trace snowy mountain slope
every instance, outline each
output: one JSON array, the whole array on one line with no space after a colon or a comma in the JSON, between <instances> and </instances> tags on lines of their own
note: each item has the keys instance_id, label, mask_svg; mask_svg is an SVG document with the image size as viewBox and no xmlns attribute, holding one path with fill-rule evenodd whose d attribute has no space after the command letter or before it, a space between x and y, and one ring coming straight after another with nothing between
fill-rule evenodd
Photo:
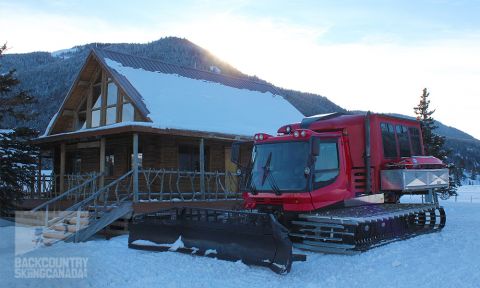
<instances>
[{"instance_id":1,"label":"snowy mountain slope","mask_svg":"<svg viewBox=\"0 0 480 288\"><path fill-rule=\"evenodd\" d=\"M235 68L219 59L201 47L185 39L174 37L167 37L145 44L123 43L114 44L106 43L92 43L50 53L46 52L36 52L21 54L6 54L0 58L0 74L13 68L17 69L17 76L21 81L18 88L28 91L40 101L31 111L39 113L36 118L25 123L30 127L44 131L52 115L56 112L75 77L91 49L96 47L143 57L160 60L164 62L206 71L210 71L212 66L218 68L221 74L251 79L258 82L267 82L257 77L246 75ZM346 111L325 97L319 95L284 89L276 87L298 110L307 115L326 113L334 111ZM12 119L6 118L0 127L9 127L19 124Z\"/></svg>"},{"instance_id":2,"label":"snowy mountain slope","mask_svg":"<svg viewBox=\"0 0 480 288\"><path fill-rule=\"evenodd\" d=\"M251 79L260 82L267 82L255 76L249 76L217 58L206 50L185 39L174 37L168 37L144 44L122 43L118 44L100 43L92 43L54 52L36 52L21 54L5 54L0 59L0 74L12 68L17 69L17 75L20 80L19 89L27 90L38 99L38 103L28 111L36 115L30 122L20 122L5 116L3 123L0 123L0 128L24 125L43 131L51 118L58 109L75 77L91 49L97 47L138 56L161 60L170 63L202 70L210 71L211 67L217 67L222 74ZM446 146L453 150L451 161L469 171L480 166L480 141L460 130L446 126L438 121L439 128L438 133L447 137ZM311 93L307 93L276 87L284 97L306 116L334 112L345 112L346 110L323 96Z\"/></svg>"},{"instance_id":3,"label":"snowy mountain slope","mask_svg":"<svg viewBox=\"0 0 480 288\"><path fill-rule=\"evenodd\" d=\"M291 273L285 276L274 274L269 269L257 267L249 267L243 264L187 255L171 252L160 253L127 249L127 236L116 237L109 241L101 239L78 244L61 244L33 251L23 256L34 257L58 257L72 256L88 258L88 277L84 279L14 279L13 274L14 265L13 242L14 227L0 227L0 277L3 287L177 287L297 287L301 288L316 287L453 287L480 287L480 251L478 241L480 237L480 197L476 203L455 203L453 199L443 202L447 213L447 226L443 231L389 244L355 256L331 255L308 253L307 262L298 262L294 263ZM480 194L480 186L464 186L460 194Z\"/></svg>"}]
</instances>

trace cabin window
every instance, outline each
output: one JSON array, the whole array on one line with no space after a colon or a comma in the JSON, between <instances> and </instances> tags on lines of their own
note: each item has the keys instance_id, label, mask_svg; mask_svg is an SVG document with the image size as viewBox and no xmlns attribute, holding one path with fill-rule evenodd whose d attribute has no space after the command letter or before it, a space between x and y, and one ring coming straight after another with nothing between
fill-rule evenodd
<instances>
[{"instance_id":1,"label":"cabin window","mask_svg":"<svg viewBox=\"0 0 480 288\"><path fill-rule=\"evenodd\" d=\"M109 154L105 156L105 176L113 176L114 174L114 165L115 161L114 154Z\"/></svg>"},{"instance_id":2,"label":"cabin window","mask_svg":"<svg viewBox=\"0 0 480 288\"><path fill-rule=\"evenodd\" d=\"M184 171L200 171L200 160L199 147L192 145L180 145L178 148L178 159L179 163L178 164L179 170ZM208 171L209 163L209 150L206 146L204 152L205 163L204 167L206 172Z\"/></svg>"},{"instance_id":3,"label":"cabin window","mask_svg":"<svg viewBox=\"0 0 480 288\"><path fill-rule=\"evenodd\" d=\"M134 121L134 109L133 105L129 102L127 97L124 96L123 99L122 121L123 122L130 122Z\"/></svg>"},{"instance_id":4,"label":"cabin window","mask_svg":"<svg viewBox=\"0 0 480 288\"><path fill-rule=\"evenodd\" d=\"M143 167L143 153L139 152L138 155L138 167L140 171ZM130 158L131 168L132 169L134 169L134 164L133 166L134 160L133 162L134 158L134 154L132 153Z\"/></svg>"},{"instance_id":5,"label":"cabin window","mask_svg":"<svg viewBox=\"0 0 480 288\"><path fill-rule=\"evenodd\" d=\"M96 127L100 126L100 122L101 112L100 110L93 110L92 113L92 127Z\"/></svg>"},{"instance_id":6,"label":"cabin window","mask_svg":"<svg viewBox=\"0 0 480 288\"><path fill-rule=\"evenodd\" d=\"M86 101L86 97L84 97L82 102L77 111L77 122L75 125L75 130L81 129L85 129L86 127Z\"/></svg>"},{"instance_id":7,"label":"cabin window","mask_svg":"<svg viewBox=\"0 0 480 288\"><path fill-rule=\"evenodd\" d=\"M412 155L423 155L421 147L420 134L419 129L415 127L411 127L407 130L409 130L410 142L411 142L412 150Z\"/></svg>"},{"instance_id":8,"label":"cabin window","mask_svg":"<svg viewBox=\"0 0 480 288\"><path fill-rule=\"evenodd\" d=\"M86 127L86 112L84 111L80 111L82 112L78 112L78 120L76 128L79 129L85 129Z\"/></svg>"},{"instance_id":9,"label":"cabin window","mask_svg":"<svg viewBox=\"0 0 480 288\"><path fill-rule=\"evenodd\" d=\"M117 101L117 94L118 90L116 85L112 82L109 82L107 88L107 106L109 106L116 105Z\"/></svg>"},{"instance_id":10,"label":"cabin window","mask_svg":"<svg viewBox=\"0 0 480 288\"><path fill-rule=\"evenodd\" d=\"M107 86L107 101L106 110L106 125L116 123L116 113L117 113L116 109L118 88L117 87L113 82L109 82Z\"/></svg>"},{"instance_id":11,"label":"cabin window","mask_svg":"<svg viewBox=\"0 0 480 288\"><path fill-rule=\"evenodd\" d=\"M107 125L112 124L116 122L116 107L110 107L106 109L106 123Z\"/></svg>"},{"instance_id":12,"label":"cabin window","mask_svg":"<svg viewBox=\"0 0 480 288\"><path fill-rule=\"evenodd\" d=\"M82 160L79 155L75 155L72 160L72 174L80 174L81 172Z\"/></svg>"},{"instance_id":13,"label":"cabin window","mask_svg":"<svg viewBox=\"0 0 480 288\"><path fill-rule=\"evenodd\" d=\"M392 158L397 157L397 144L396 142L394 126L392 124L388 123L381 123L381 128L382 138L384 157L388 158Z\"/></svg>"},{"instance_id":14,"label":"cabin window","mask_svg":"<svg viewBox=\"0 0 480 288\"><path fill-rule=\"evenodd\" d=\"M102 105L101 88L101 84L99 83L100 84L95 84L93 87L93 96L92 101L94 104L92 107L92 109L100 109Z\"/></svg>"},{"instance_id":15,"label":"cabin window","mask_svg":"<svg viewBox=\"0 0 480 288\"><path fill-rule=\"evenodd\" d=\"M101 85L100 83L93 85L93 96L92 100L94 104L93 103L92 110L92 120L91 127L96 127L100 126L101 114L102 101L101 92Z\"/></svg>"},{"instance_id":16,"label":"cabin window","mask_svg":"<svg viewBox=\"0 0 480 288\"><path fill-rule=\"evenodd\" d=\"M314 183L314 189L317 189L333 183L339 174L339 166L338 147L336 138L331 140L321 140L319 143L319 155L315 157L313 185Z\"/></svg>"},{"instance_id":17,"label":"cabin window","mask_svg":"<svg viewBox=\"0 0 480 288\"><path fill-rule=\"evenodd\" d=\"M396 125L396 129L397 137L399 143L400 157L407 157L411 156L410 148L410 144L408 132L408 128L402 125Z\"/></svg>"}]
</instances>

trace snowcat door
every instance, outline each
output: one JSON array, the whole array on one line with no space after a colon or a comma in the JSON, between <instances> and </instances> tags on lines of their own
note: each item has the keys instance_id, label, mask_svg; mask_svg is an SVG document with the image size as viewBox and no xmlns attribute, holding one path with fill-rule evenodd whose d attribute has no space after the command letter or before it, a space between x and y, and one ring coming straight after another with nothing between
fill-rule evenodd
<instances>
[{"instance_id":1,"label":"snowcat door","mask_svg":"<svg viewBox=\"0 0 480 288\"><path fill-rule=\"evenodd\" d=\"M253 141L238 141L240 142L235 142L232 144L231 151L231 162L242 168L245 168L250 167L251 162L253 146Z\"/></svg>"},{"instance_id":2,"label":"snowcat door","mask_svg":"<svg viewBox=\"0 0 480 288\"><path fill-rule=\"evenodd\" d=\"M240 192L247 191L247 183L249 180L250 171L252 166L252 157L253 145L254 147L253 141L240 141L238 142L234 142L231 147L231 160L229 160L237 166L236 172L238 179L238 188Z\"/></svg>"}]
</instances>

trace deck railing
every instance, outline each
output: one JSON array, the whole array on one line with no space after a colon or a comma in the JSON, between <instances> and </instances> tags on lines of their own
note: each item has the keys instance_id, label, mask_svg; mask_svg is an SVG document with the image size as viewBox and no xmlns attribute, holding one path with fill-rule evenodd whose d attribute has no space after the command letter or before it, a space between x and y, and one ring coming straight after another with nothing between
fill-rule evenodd
<instances>
[{"instance_id":1,"label":"deck railing","mask_svg":"<svg viewBox=\"0 0 480 288\"><path fill-rule=\"evenodd\" d=\"M60 176L53 173L49 175L41 175L40 178L38 176L32 177L30 184L25 186L24 193L24 199L51 199L60 195L59 182L60 184ZM64 191L67 191L82 184L90 179L94 178L99 174L95 172L90 173L76 174L70 174L64 175Z\"/></svg>"},{"instance_id":2,"label":"deck railing","mask_svg":"<svg viewBox=\"0 0 480 288\"><path fill-rule=\"evenodd\" d=\"M102 212L106 212L121 204L122 202L132 198L132 177L133 169L112 182L100 188L96 186L94 190L92 184L98 181L102 174L98 174L92 178L56 197L47 201L31 210L32 213L42 211L41 215L43 219L44 227L51 228L57 224L64 223L64 219L76 217L76 227L75 231L80 231L80 218L82 213L87 213L88 223L93 223L97 221ZM74 198L73 204L66 208L60 209L56 209L60 202L70 198ZM78 237L78 232L72 236ZM81 219L85 220L86 216ZM73 239L76 241L79 239Z\"/></svg>"},{"instance_id":3,"label":"deck railing","mask_svg":"<svg viewBox=\"0 0 480 288\"><path fill-rule=\"evenodd\" d=\"M141 169L138 176L139 182L139 200L143 202L158 201L201 201L232 200L241 199L241 194L239 189L240 177L235 172L223 171L225 172L215 171L206 172L192 171L185 171L173 169ZM40 180L40 185L38 185L38 178L33 180L35 184L25 190L25 199L57 199L61 196L61 200L71 200L75 203L84 199L96 191L100 189L99 185L100 181L99 173L88 173L86 174L70 174L64 176L64 191L70 192L61 194L58 188L60 179L58 175L42 175ZM131 190L132 183L121 183L122 189ZM111 179L105 178L104 185L108 185ZM203 176L204 182L200 181Z\"/></svg>"},{"instance_id":4,"label":"deck railing","mask_svg":"<svg viewBox=\"0 0 480 288\"><path fill-rule=\"evenodd\" d=\"M241 199L241 195L238 188L238 174L226 171L222 172L217 171L211 172L185 171L170 169L145 169L139 171L139 197L140 201L197 201L202 200L206 201L223 200L230 200ZM202 187L201 177L204 177L204 187Z\"/></svg>"}]
</instances>

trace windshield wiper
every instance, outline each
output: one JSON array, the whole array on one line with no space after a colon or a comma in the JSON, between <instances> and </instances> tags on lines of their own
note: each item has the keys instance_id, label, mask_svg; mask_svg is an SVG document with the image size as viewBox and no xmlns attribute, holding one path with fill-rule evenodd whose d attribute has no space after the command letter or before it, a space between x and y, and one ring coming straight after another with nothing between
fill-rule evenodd
<instances>
[{"instance_id":1,"label":"windshield wiper","mask_svg":"<svg viewBox=\"0 0 480 288\"><path fill-rule=\"evenodd\" d=\"M263 172L261 186L263 186L266 179L269 173L270 169L270 164L272 156L272 152L270 152L265 163L263 167L262 166Z\"/></svg>"},{"instance_id":2,"label":"windshield wiper","mask_svg":"<svg viewBox=\"0 0 480 288\"><path fill-rule=\"evenodd\" d=\"M269 172L271 172L270 165L272 157L272 152L270 152L265 164L263 167L264 172L263 174L262 181L261 185L263 186L266 179L268 179L271 187L275 193L277 195L281 195L281 192L278 186L272 173Z\"/></svg>"},{"instance_id":3,"label":"windshield wiper","mask_svg":"<svg viewBox=\"0 0 480 288\"><path fill-rule=\"evenodd\" d=\"M280 195L282 194L278 186L272 173L268 173L268 175L267 177L269 180L270 185L274 191L276 195Z\"/></svg>"},{"instance_id":4,"label":"windshield wiper","mask_svg":"<svg viewBox=\"0 0 480 288\"><path fill-rule=\"evenodd\" d=\"M254 182L253 177L250 176L250 179L248 187L251 193L254 195L258 194L257 189Z\"/></svg>"}]
</instances>

